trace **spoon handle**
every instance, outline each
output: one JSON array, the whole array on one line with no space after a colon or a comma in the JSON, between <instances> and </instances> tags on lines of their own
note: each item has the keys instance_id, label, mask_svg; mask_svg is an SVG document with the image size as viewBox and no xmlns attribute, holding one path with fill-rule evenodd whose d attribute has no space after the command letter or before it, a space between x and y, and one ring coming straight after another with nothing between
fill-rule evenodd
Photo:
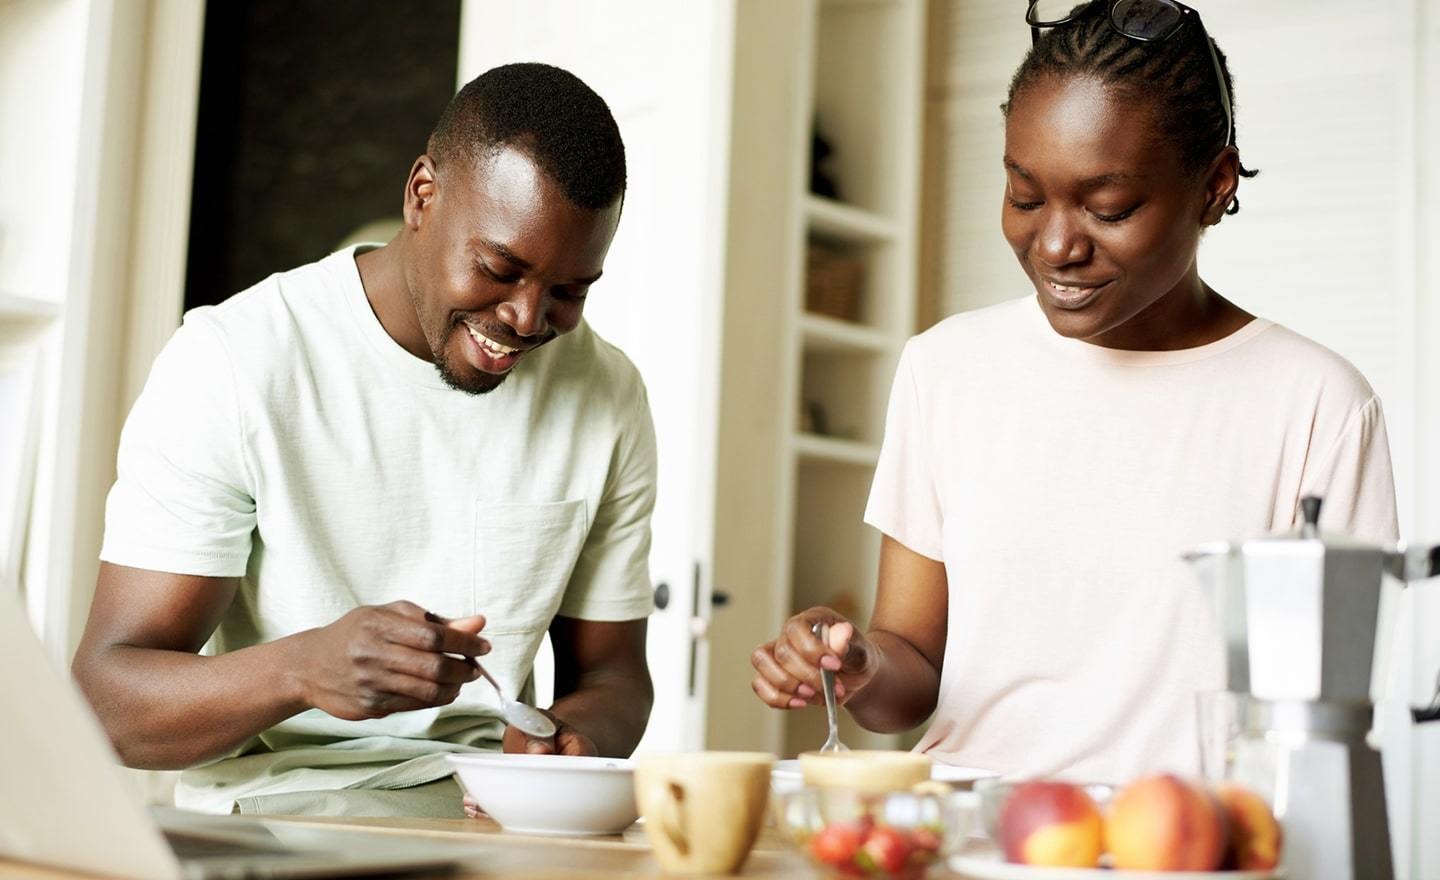
<instances>
[{"instance_id":1,"label":"spoon handle","mask_svg":"<svg viewBox=\"0 0 1440 880\"><path fill-rule=\"evenodd\" d=\"M838 732L838 712L835 691L835 672L821 666L821 679L827 713L828 735L821 751L837 751L845 748L840 744ZM828 645L828 627L823 623L816 623L811 631Z\"/></svg>"},{"instance_id":2,"label":"spoon handle","mask_svg":"<svg viewBox=\"0 0 1440 880\"><path fill-rule=\"evenodd\" d=\"M505 696L499 685L496 681L480 663L472 658L472 662L485 680L487 680L494 689L499 697L503 700Z\"/></svg>"},{"instance_id":3,"label":"spoon handle","mask_svg":"<svg viewBox=\"0 0 1440 880\"><path fill-rule=\"evenodd\" d=\"M830 741L838 742L838 713L835 689L834 672L823 668L821 672L822 683L825 693L825 698L828 726L828 737Z\"/></svg>"}]
</instances>

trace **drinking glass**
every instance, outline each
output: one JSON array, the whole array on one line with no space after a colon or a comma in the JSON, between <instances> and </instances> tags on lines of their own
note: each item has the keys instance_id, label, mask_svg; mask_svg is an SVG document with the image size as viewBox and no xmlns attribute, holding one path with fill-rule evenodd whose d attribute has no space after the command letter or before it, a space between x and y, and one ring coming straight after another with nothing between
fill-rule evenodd
<instances>
[{"instance_id":1,"label":"drinking glass","mask_svg":"<svg viewBox=\"0 0 1440 880\"><path fill-rule=\"evenodd\" d=\"M1205 780L1214 783L1231 778L1235 764L1237 743L1242 733L1242 695L1226 690L1208 690L1196 692L1196 711L1200 773Z\"/></svg>"}]
</instances>

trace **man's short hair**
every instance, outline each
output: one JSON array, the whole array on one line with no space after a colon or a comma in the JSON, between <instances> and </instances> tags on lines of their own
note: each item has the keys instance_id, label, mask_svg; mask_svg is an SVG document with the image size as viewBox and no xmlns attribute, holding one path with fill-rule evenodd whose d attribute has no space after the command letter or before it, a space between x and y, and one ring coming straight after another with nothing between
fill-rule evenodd
<instances>
[{"instance_id":1,"label":"man's short hair","mask_svg":"<svg viewBox=\"0 0 1440 880\"><path fill-rule=\"evenodd\" d=\"M558 183L566 197L578 206L594 210L609 207L624 194L626 183L624 147L617 124L604 100L576 76L558 67L537 63L516 63L493 68L466 84L447 105L428 141L428 152L438 167L457 160L476 165L499 148L508 146L522 150L549 176Z\"/></svg>"}]
</instances>

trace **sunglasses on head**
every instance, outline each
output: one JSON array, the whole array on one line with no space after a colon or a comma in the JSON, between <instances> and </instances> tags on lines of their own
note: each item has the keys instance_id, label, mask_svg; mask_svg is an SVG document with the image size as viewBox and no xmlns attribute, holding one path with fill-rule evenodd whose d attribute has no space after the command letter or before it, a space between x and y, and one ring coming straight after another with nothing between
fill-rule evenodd
<instances>
[{"instance_id":1,"label":"sunglasses on head","mask_svg":"<svg viewBox=\"0 0 1440 880\"><path fill-rule=\"evenodd\" d=\"M1227 126L1225 144L1232 144L1234 131L1231 95L1213 41L1201 22L1199 12L1174 0L1110 0L1106 19L1113 29L1128 38L1145 43L1157 43L1171 38L1181 30L1187 19L1192 20L1204 39L1215 73ZM1030 0L1025 20L1031 30L1033 45L1039 41L1041 29L1062 27L1076 20L1066 0Z\"/></svg>"}]
</instances>

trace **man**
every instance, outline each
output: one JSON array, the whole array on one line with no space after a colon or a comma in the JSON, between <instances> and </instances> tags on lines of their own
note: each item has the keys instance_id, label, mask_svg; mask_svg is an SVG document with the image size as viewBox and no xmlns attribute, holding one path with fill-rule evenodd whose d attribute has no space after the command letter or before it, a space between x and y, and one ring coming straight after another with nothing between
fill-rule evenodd
<instances>
[{"instance_id":1,"label":"man","mask_svg":"<svg viewBox=\"0 0 1440 880\"><path fill-rule=\"evenodd\" d=\"M632 364L581 321L587 290L599 277L622 210L626 162L618 129L604 102L571 73L527 63L492 69L462 89L446 110L405 184L402 230L385 247L348 249L263 282L216 307L193 310L159 357L123 431L94 605L73 669L124 761L135 768L187 768L176 791L179 806L229 812L460 815L460 797L443 759L446 752L492 749L620 756L632 751L646 724L653 695L643 650L650 595L646 560L655 481L654 436L643 386ZM497 708L502 697L532 698L532 658L548 630L556 655L555 737L539 741L503 724ZM507 693L478 680L477 657Z\"/></svg>"}]
</instances>

